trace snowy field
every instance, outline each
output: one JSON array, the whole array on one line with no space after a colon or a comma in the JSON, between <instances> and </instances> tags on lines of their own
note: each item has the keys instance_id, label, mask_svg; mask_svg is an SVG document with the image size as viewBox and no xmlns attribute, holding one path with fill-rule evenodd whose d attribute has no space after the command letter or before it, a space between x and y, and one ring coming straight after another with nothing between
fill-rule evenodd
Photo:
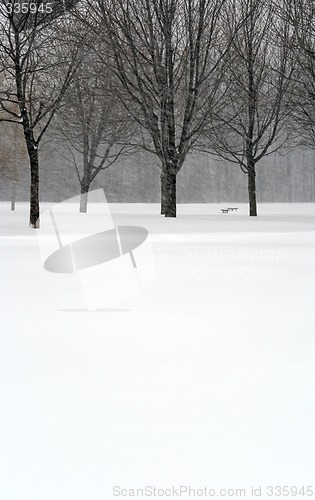
<instances>
[{"instance_id":1,"label":"snowy field","mask_svg":"<svg viewBox=\"0 0 315 500\"><path fill-rule=\"evenodd\" d=\"M0 345L1 395L0 432L0 500L110 500L123 497L124 489L140 489L148 486L157 487L156 496L162 497L163 489L182 486L212 490L211 496L252 498L251 489L262 487L261 498L271 498L269 486L315 486L315 321L314 308L315 286L315 204L260 204L258 218L249 218L247 205L231 203L178 206L178 219L161 218L158 205L112 204L111 211L116 224L142 226L148 230L156 267L156 281L141 293L112 306L89 312L85 306L73 275L63 276L45 271L40 258L37 232L28 228L27 204L18 203L16 212L9 212L9 203L0 203L1 325ZM239 211L222 214L221 207L238 206ZM183 489L181 498L190 498ZM170 498L179 498L175 490Z\"/></svg>"}]
</instances>

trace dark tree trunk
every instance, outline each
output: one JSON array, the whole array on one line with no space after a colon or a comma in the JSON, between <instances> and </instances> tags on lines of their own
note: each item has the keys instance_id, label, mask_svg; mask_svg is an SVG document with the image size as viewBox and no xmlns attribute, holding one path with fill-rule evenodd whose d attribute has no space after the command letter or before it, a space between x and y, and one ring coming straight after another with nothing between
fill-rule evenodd
<instances>
[{"instance_id":1,"label":"dark tree trunk","mask_svg":"<svg viewBox=\"0 0 315 500\"><path fill-rule=\"evenodd\" d=\"M11 211L13 211L15 210L16 194L16 186L14 181L13 180L11 187Z\"/></svg>"},{"instance_id":2,"label":"dark tree trunk","mask_svg":"<svg viewBox=\"0 0 315 500\"><path fill-rule=\"evenodd\" d=\"M161 215L165 215L166 205L167 196L166 187L167 186L166 179L166 172L162 172L164 171L162 170L160 178L161 180Z\"/></svg>"},{"instance_id":3,"label":"dark tree trunk","mask_svg":"<svg viewBox=\"0 0 315 500\"><path fill-rule=\"evenodd\" d=\"M34 136L33 131L30 125L29 120L25 106L22 106L21 113L23 117L23 123L24 135L26 143L30 164L31 181L30 188L30 216L29 223L32 228L38 229L40 225L40 218L39 195L39 164L38 145L35 140Z\"/></svg>"},{"instance_id":4,"label":"dark tree trunk","mask_svg":"<svg viewBox=\"0 0 315 500\"><path fill-rule=\"evenodd\" d=\"M173 173L168 172L165 177L165 193L166 193L164 205L165 211L165 217L176 217L176 173L171 172Z\"/></svg>"},{"instance_id":5,"label":"dark tree trunk","mask_svg":"<svg viewBox=\"0 0 315 500\"><path fill-rule=\"evenodd\" d=\"M31 146L28 145L28 151L30 162L31 177L30 194L30 227L39 229L40 222L39 217L40 217L39 202L39 167L38 152L37 147L33 145Z\"/></svg>"},{"instance_id":6,"label":"dark tree trunk","mask_svg":"<svg viewBox=\"0 0 315 500\"><path fill-rule=\"evenodd\" d=\"M80 207L80 212L83 213L87 213L88 194L90 187L91 182L87 179L84 176L80 183L81 185Z\"/></svg>"},{"instance_id":7,"label":"dark tree trunk","mask_svg":"<svg viewBox=\"0 0 315 500\"><path fill-rule=\"evenodd\" d=\"M252 216L257 216L257 210L256 189L256 177L255 166L253 163L248 169L248 184L249 206L249 215Z\"/></svg>"}]
</instances>

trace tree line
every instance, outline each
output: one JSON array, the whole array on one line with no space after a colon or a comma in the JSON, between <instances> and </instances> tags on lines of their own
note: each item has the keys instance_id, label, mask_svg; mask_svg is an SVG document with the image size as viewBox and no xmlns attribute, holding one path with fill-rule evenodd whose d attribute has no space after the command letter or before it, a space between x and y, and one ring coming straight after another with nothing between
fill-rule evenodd
<instances>
[{"instance_id":1,"label":"tree line","mask_svg":"<svg viewBox=\"0 0 315 500\"><path fill-rule=\"evenodd\" d=\"M260 160L278 150L286 143L315 146L315 10L308 0L55 0L0 0L0 121L17 129L28 159L31 177L30 188L30 226L39 228L39 164L43 139L49 129L63 145L63 151L76 170L81 189L81 211L86 211L88 190L96 176L123 155L142 149L157 156L161 172L161 213L167 217L176 217L176 178L188 154L194 151L203 151L237 164L247 177L250 216L257 216L256 183L256 169ZM12 170L12 160L8 161L8 150L2 148L0 159L1 172Z\"/></svg>"}]
</instances>

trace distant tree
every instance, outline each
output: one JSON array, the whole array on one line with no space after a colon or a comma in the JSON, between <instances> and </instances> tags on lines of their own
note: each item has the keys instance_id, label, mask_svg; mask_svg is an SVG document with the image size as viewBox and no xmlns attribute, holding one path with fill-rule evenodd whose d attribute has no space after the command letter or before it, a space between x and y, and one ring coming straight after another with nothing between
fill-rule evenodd
<instances>
[{"instance_id":1,"label":"distant tree","mask_svg":"<svg viewBox=\"0 0 315 500\"><path fill-rule=\"evenodd\" d=\"M268 0L232 0L226 28L231 37L233 33L232 54L224 79L225 93L225 101L218 114L212 116L210 126L201 143L205 149L220 157L238 165L247 176L248 182L249 212L250 216L257 216L256 183L256 168L259 161L264 157L276 151L285 143L289 136L288 120L290 112L289 93L294 67L292 53L290 49L290 32L287 22L276 15L272 3ZM234 30L237 25L241 29Z\"/></svg>"},{"instance_id":2,"label":"distant tree","mask_svg":"<svg viewBox=\"0 0 315 500\"><path fill-rule=\"evenodd\" d=\"M27 161L28 156L26 151L24 138L22 136L20 127L15 124L3 124L2 122L0 129L0 176L1 180L11 185L11 210L15 210L16 185L20 178L23 167Z\"/></svg>"},{"instance_id":3,"label":"distant tree","mask_svg":"<svg viewBox=\"0 0 315 500\"><path fill-rule=\"evenodd\" d=\"M120 157L132 153L136 148L130 144L135 130L135 122L120 101L115 92L115 79L113 73L104 65L98 61L89 53L66 93L62 106L56 116L55 127L62 142L60 150L64 151L67 158L75 167L81 189L81 196L80 211L86 213L88 194L92 183L99 173L114 164Z\"/></svg>"},{"instance_id":4,"label":"distant tree","mask_svg":"<svg viewBox=\"0 0 315 500\"><path fill-rule=\"evenodd\" d=\"M30 225L35 228L39 225L39 156L38 151L39 145L52 120L55 113L74 75L78 65L80 49L73 34L75 30L66 14L77 4L75 0L52 1L42 0L0 0L0 72L2 80L2 87L0 93L0 120L20 124L23 128L24 138L29 158L31 178L30 195Z\"/></svg>"},{"instance_id":5,"label":"distant tree","mask_svg":"<svg viewBox=\"0 0 315 500\"><path fill-rule=\"evenodd\" d=\"M223 18L222 14L230 0L86 0L89 6L89 14L93 19L95 28L100 27L103 40L107 41L112 55L104 57L104 63L110 66L120 80L121 98L129 112L146 131L149 142L142 145L148 150L156 154L161 163L161 211L167 217L176 217L176 177L199 135L209 114L211 114L221 95L220 83L224 73L224 64L231 40L226 39L222 24Z\"/></svg>"},{"instance_id":6,"label":"distant tree","mask_svg":"<svg viewBox=\"0 0 315 500\"><path fill-rule=\"evenodd\" d=\"M6 182L10 182L11 186L11 210L15 210L15 183L17 180L17 175L16 166L14 161L12 149L8 145L0 144L0 177L2 181Z\"/></svg>"},{"instance_id":7,"label":"distant tree","mask_svg":"<svg viewBox=\"0 0 315 500\"><path fill-rule=\"evenodd\" d=\"M314 2L309 0L283 0L280 2L275 2L275 7L280 16L288 23L292 32L292 41L290 46L295 58L297 69L294 79L294 85L291 90L292 110L292 125L297 134L299 144L315 147L315 9Z\"/></svg>"}]
</instances>

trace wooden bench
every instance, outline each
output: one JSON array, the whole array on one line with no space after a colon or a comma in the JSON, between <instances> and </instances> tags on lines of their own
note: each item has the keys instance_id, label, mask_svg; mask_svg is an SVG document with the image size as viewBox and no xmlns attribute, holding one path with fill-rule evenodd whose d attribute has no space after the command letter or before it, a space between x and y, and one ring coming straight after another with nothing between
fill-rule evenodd
<instances>
[{"instance_id":1,"label":"wooden bench","mask_svg":"<svg viewBox=\"0 0 315 500\"><path fill-rule=\"evenodd\" d=\"M228 210L235 211L239 210L238 209L238 207L229 207Z\"/></svg>"},{"instance_id":2,"label":"wooden bench","mask_svg":"<svg viewBox=\"0 0 315 500\"><path fill-rule=\"evenodd\" d=\"M224 213L228 213L229 211L229 209L222 209L220 210Z\"/></svg>"}]
</instances>

